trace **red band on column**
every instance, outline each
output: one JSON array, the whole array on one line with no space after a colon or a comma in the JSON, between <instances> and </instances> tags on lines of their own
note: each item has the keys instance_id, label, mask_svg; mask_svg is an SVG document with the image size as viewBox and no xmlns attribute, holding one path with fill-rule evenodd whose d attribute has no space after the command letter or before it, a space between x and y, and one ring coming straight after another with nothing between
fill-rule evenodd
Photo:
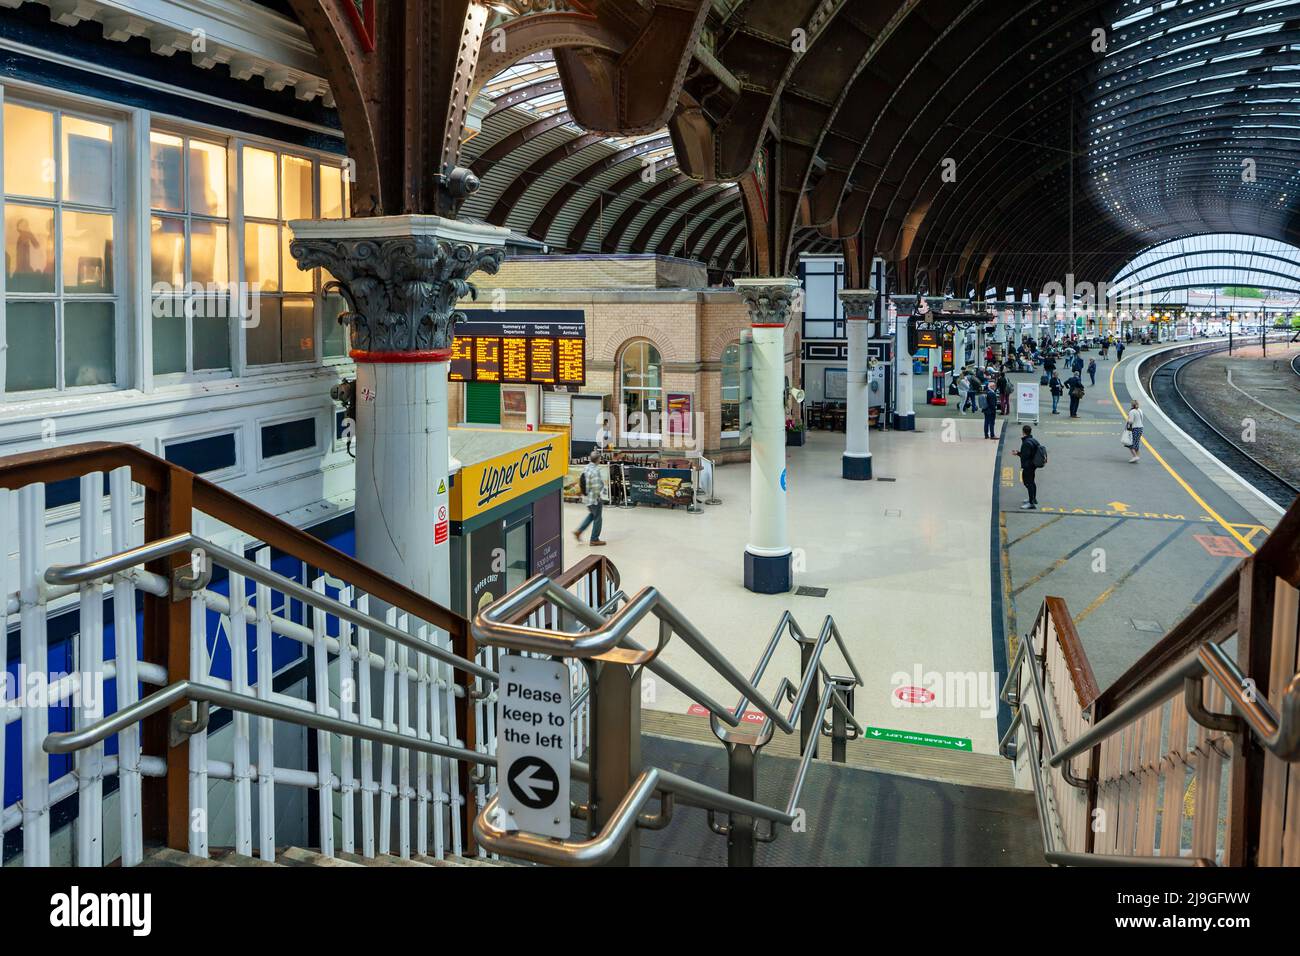
<instances>
[{"instance_id":1,"label":"red band on column","mask_svg":"<svg viewBox=\"0 0 1300 956\"><path fill-rule=\"evenodd\" d=\"M753 323L751 327L754 328L786 328L786 323Z\"/></svg>"},{"instance_id":2,"label":"red band on column","mask_svg":"<svg viewBox=\"0 0 1300 956\"><path fill-rule=\"evenodd\" d=\"M377 364L429 363L449 360L451 353L451 349L442 349L407 351L369 351L353 349L349 354L353 361Z\"/></svg>"}]
</instances>

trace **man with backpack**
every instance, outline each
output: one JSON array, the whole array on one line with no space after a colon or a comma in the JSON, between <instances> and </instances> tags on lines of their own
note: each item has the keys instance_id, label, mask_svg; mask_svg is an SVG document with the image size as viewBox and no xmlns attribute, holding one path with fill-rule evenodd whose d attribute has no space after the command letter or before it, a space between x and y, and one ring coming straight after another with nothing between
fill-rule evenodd
<instances>
[{"instance_id":1,"label":"man with backpack","mask_svg":"<svg viewBox=\"0 0 1300 956\"><path fill-rule=\"evenodd\" d=\"M996 418L998 411L998 403L999 399L995 384L990 381L980 393L978 401L980 409L984 415L984 438L989 439L996 439Z\"/></svg>"},{"instance_id":2,"label":"man with backpack","mask_svg":"<svg viewBox=\"0 0 1300 956\"><path fill-rule=\"evenodd\" d=\"M1068 393L1070 401L1069 406L1069 416L1072 418L1078 418L1078 411L1080 403L1085 394L1085 388L1077 370L1065 383Z\"/></svg>"},{"instance_id":3,"label":"man with backpack","mask_svg":"<svg viewBox=\"0 0 1300 956\"><path fill-rule=\"evenodd\" d=\"M590 545L596 547L605 546L606 542L601 539L603 511L604 478L599 466L600 460L599 452L593 450L589 457L589 461L580 477L580 488L588 509L588 514L573 534L576 540L581 542L583 532L590 526L592 530Z\"/></svg>"},{"instance_id":4,"label":"man with backpack","mask_svg":"<svg viewBox=\"0 0 1300 956\"><path fill-rule=\"evenodd\" d=\"M1118 340L1116 343L1116 360L1117 362L1121 360L1126 347L1124 340Z\"/></svg>"},{"instance_id":5,"label":"man with backpack","mask_svg":"<svg viewBox=\"0 0 1300 956\"><path fill-rule=\"evenodd\" d=\"M1022 481L1030 497L1021 505L1021 510L1037 510L1036 471L1047 464L1047 455L1045 446L1032 436L1032 429L1030 425L1023 425L1021 447L1012 453L1021 460Z\"/></svg>"}]
</instances>

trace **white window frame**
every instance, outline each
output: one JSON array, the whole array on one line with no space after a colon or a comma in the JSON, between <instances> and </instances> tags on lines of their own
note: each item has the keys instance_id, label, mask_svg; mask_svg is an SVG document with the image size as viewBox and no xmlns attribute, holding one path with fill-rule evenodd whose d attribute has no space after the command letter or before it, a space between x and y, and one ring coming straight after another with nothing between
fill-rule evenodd
<instances>
[{"instance_id":1,"label":"white window frame","mask_svg":"<svg viewBox=\"0 0 1300 956\"><path fill-rule=\"evenodd\" d=\"M55 307L55 387L9 392L7 381L7 346L0 364L0 403L11 404L60 397L115 392L131 387L133 376L129 352L132 294L126 266L133 253L133 237L128 228L129 188L126 174L131 146L130 111L84 98L53 94L36 87L7 82L0 85L0 110L7 103L55 113L53 147L56 173L52 199L14 195L13 204L51 209L54 215L55 232L51 254L56 255L56 292L15 294L15 301L53 303ZM62 117L66 115L111 127L113 133L112 204L109 208L113 230L113 293L68 296L63 290L62 261L62 213L65 209L102 214L105 208L63 201ZM68 385L65 380L64 304L77 301L114 303L114 382L83 386ZM0 268L0 339L7 343L8 302L7 275ZM3 122L0 118L0 223L9 201L3 181Z\"/></svg>"},{"instance_id":2,"label":"white window frame","mask_svg":"<svg viewBox=\"0 0 1300 956\"><path fill-rule=\"evenodd\" d=\"M282 157L286 155L312 161L312 217L318 217L320 208L320 166L324 164L343 170L344 193L343 200L344 216L348 211L351 185L347 177L347 163L345 158L322 151L299 147L268 139L240 135L233 138L231 148L235 163L233 176L236 206L231 209L232 230L238 220L238 256L235 265L241 289L247 288L245 235L247 222L274 224L281 230L288 230L287 220L280 218L270 220L263 217L246 217L244 211L244 148L250 148L275 153L277 174L276 191L277 216L282 216ZM351 363L346 345L342 356L324 356L325 293L321 290L326 281L320 269L313 269L312 292L287 292L283 290L286 265L283 261L280 265L280 291L268 293L281 301L281 319L283 323L283 302L285 297L312 297L314 318L314 346L312 358L298 361L255 364L249 360L247 330L240 322L239 349L241 364L240 375L249 377L324 366L331 367ZM281 253L284 247L281 241L276 250ZM296 263L289 263L290 268L297 269Z\"/></svg>"},{"instance_id":3,"label":"white window frame","mask_svg":"<svg viewBox=\"0 0 1300 956\"><path fill-rule=\"evenodd\" d=\"M662 442L663 405L665 392L662 350L650 340L640 339L628 343L621 351L618 364L619 410L619 422L620 440L639 442ZM655 387L637 386L630 389L625 385L625 368L628 354L632 349L641 346L649 347L659 354L659 385ZM629 431L628 426L628 414L625 396L628 391L640 392L642 396L642 416L646 415L645 402L648 393L657 393L658 399L656 408L650 411L650 423L658 422L661 427L660 431Z\"/></svg>"},{"instance_id":4,"label":"white window frame","mask_svg":"<svg viewBox=\"0 0 1300 956\"><path fill-rule=\"evenodd\" d=\"M161 387L205 381L234 378L238 360L238 342L242 328L235 313L238 304L234 297L235 291L237 256L242 252L242 236L236 236L233 224L233 204L237 198L230 166L235 157L229 136L218 130L209 130L172 122L164 118L151 118L143 135L146 153L141 159L144 200L147 206L144 221L149 229L155 215L183 220L185 224L185 281L189 282L192 276L191 255L191 228L193 220L225 224L227 232L227 283L231 286L227 301L230 364L228 368L195 370L193 366L193 317L186 316L186 370L179 372L155 372L153 360L152 309L153 302L152 243L146 238L139 251L143 261L142 270L148 280L145 298L150 310L142 319L149 328L149 352L144 358L151 381ZM154 209L150 190L151 146L150 133L155 132L184 138L187 161L190 140L197 140L212 145L219 145L226 150L226 217L196 216L188 209L189 163L184 161L184 188L187 210L182 213Z\"/></svg>"},{"instance_id":5,"label":"white window frame","mask_svg":"<svg viewBox=\"0 0 1300 956\"><path fill-rule=\"evenodd\" d=\"M726 344L722 351L719 364L719 389L720 413L722 402L727 398L726 393L729 388L734 389L737 408L737 420L740 425L740 413L743 402L743 382L744 372L743 365L744 353L742 343L738 340ZM736 384L732 386L726 386L725 372L727 365L726 356L729 350L734 347L736 351ZM739 440L741 436L741 429L732 431L720 430L720 438L724 440L731 439Z\"/></svg>"}]
</instances>

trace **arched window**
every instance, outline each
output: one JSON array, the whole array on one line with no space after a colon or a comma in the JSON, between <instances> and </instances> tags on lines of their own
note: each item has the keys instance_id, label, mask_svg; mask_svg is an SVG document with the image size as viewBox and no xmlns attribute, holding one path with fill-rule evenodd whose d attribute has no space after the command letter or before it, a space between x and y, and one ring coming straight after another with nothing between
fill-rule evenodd
<instances>
[{"instance_id":1,"label":"arched window","mask_svg":"<svg viewBox=\"0 0 1300 956\"><path fill-rule=\"evenodd\" d=\"M738 439L741 433L742 371L742 350L739 342L733 342L724 348L721 359L721 381L720 385L721 403L721 439Z\"/></svg>"},{"instance_id":2,"label":"arched window","mask_svg":"<svg viewBox=\"0 0 1300 956\"><path fill-rule=\"evenodd\" d=\"M663 412L662 359L659 350L649 342L641 341L628 345L622 354L620 376L622 395L623 416L621 426L624 438L641 439L657 439L661 437L661 423Z\"/></svg>"}]
</instances>

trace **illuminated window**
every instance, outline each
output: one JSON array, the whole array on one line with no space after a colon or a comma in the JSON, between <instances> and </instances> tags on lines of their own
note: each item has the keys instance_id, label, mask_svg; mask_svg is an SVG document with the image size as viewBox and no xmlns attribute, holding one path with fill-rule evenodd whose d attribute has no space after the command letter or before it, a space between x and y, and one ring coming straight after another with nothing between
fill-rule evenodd
<instances>
[{"instance_id":1,"label":"illuminated window","mask_svg":"<svg viewBox=\"0 0 1300 956\"><path fill-rule=\"evenodd\" d=\"M730 343L724 350L721 359L721 439L738 439L741 433L742 370L741 363L742 354L739 342Z\"/></svg>"},{"instance_id":2,"label":"illuminated window","mask_svg":"<svg viewBox=\"0 0 1300 956\"><path fill-rule=\"evenodd\" d=\"M150 134L152 338L152 365L155 375L229 369L231 364L231 318L240 300L230 296L229 233L227 218L227 146L154 129Z\"/></svg>"},{"instance_id":3,"label":"illuminated window","mask_svg":"<svg viewBox=\"0 0 1300 956\"><path fill-rule=\"evenodd\" d=\"M6 392L116 385L118 377L119 353L120 278L114 252L115 234L118 230L114 170L118 131L115 124L62 111L9 101L3 109L4 181Z\"/></svg>"},{"instance_id":4,"label":"illuminated window","mask_svg":"<svg viewBox=\"0 0 1300 956\"><path fill-rule=\"evenodd\" d=\"M320 269L300 270L288 249L293 235L287 223L295 219L340 218L346 207L346 185L341 167L262 147L244 146L242 150L242 206L244 217L243 276L253 292L256 308L245 329L248 365L266 365L306 361L347 355L346 335L336 319L342 310L341 297L323 290L331 278Z\"/></svg>"},{"instance_id":5,"label":"illuminated window","mask_svg":"<svg viewBox=\"0 0 1300 956\"><path fill-rule=\"evenodd\" d=\"M663 412L662 363L660 352L650 343L642 341L629 344L622 354L621 373L623 417L622 428L624 437L656 439L660 437L660 424Z\"/></svg>"}]
</instances>

